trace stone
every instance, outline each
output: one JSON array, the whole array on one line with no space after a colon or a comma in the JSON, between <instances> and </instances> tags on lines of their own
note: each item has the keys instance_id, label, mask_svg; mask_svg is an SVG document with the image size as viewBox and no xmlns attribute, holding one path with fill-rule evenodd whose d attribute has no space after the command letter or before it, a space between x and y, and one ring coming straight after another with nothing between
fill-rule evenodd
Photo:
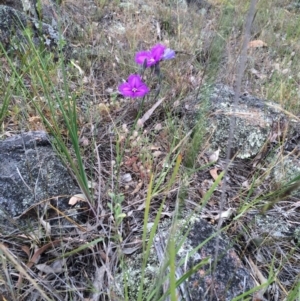
<instances>
[{"instance_id":1,"label":"stone","mask_svg":"<svg viewBox=\"0 0 300 301\"><path fill-rule=\"evenodd\" d=\"M191 301L210 300L214 301L221 300L231 300L249 290L255 286L250 275L250 273L243 265L236 251L228 239L221 235L219 243L218 257L215 272L212 271L215 261L215 254L217 246L217 238L214 237L202 246L195 255L189 259L187 264L188 268L192 268L202 260L209 259L209 263L203 266L189 278L188 284L188 288L190 292ZM180 257L185 258L189 250L195 248L207 239L215 234L215 228L205 221L199 218L194 221L192 229L189 233L187 240L182 249Z\"/></svg>"},{"instance_id":2,"label":"stone","mask_svg":"<svg viewBox=\"0 0 300 301\"><path fill-rule=\"evenodd\" d=\"M54 51L59 49L59 44L63 39L59 33L54 27L39 20L28 16L24 13L18 10L8 6L0 5L0 42L3 45L4 49L10 53L17 51L24 54L24 49L29 45L30 47L29 36L31 39L33 44L37 47L43 45L46 49ZM31 31L26 33L26 29Z\"/></svg>"},{"instance_id":3,"label":"stone","mask_svg":"<svg viewBox=\"0 0 300 301\"><path fill-rule=\"evenodd\" d=\"M233 154L237 153L237 158L249 158L257 155L267 140L273 124L280 116L279 112L267 106L267 102L264 103L262 100L247 94L241 95L238 100L238 106L233 113L234 99L234 92L226 86L218 86L213 92L210 99L211 104L211 109L210 109L212 124L215 131L213 136L212 143L212 148L220 147L223 152L227 149L230 130L230 119L235 116L236 120L236 124L231 147Z\"/></svg>"},{"instance_id":4,"label":"stone","mask_svg":"<svg viewBox=\"0 0 300 301\"><path fill-rule=\"evenodd\" d=\"M10 230L14 227L18 217L20 216L30 208L35 207L34 219L32 219L32 212L28 215L24 215L24 220L31 220L31 224L35 220L38 213L38 208L42 208L47 201L57 207L62 211L69 207L68 204L69 197L80 192L80 190L70 175L68 171L52 148L48 137L45 132L39 131L34 132L29 132L14 136L4 140L0 141L0 221L0 232L3 233ZM41 206L36 205L41 201Z\"/></svg>"},{"instance_id":5,"label":"stone","mask_svg":"<svg viewBox=\"0 0 300 301\"><path fill-rule=\"evenodd\" d=\"M252 289L255 285L250 275L250 272L245 268L232 244L223 234L220 236L217 261L215 272L212 271L215 261L215 255L217 244L216 231L214 227L204 220L193 215L187 224L185 219L176 221L176 231L174 235L175 243L185 240L177 253L176 275L178 280L184 273L193 268L202 261L206 262L184 283L178 288L177 295L181 297L177 300L204 301L230 300ZM160 267L165 262L164 251L170 235L170 228L163 230L161 227L154 240L154 244L151 248L150 255L145 272L144 287L145 291L142 295L147 296L155 288L159 286L163 287L162 280L160 273ZM136 300L141 279L141 270L143 254L139 254L132 257L127 258L125 262L126 268L127 281L130 300ZM116 288L117 293L120 297L122 291L124 275L116 277L117 281ZM183 239L184 235L187 230L188 232L187 238ZM195 248L199 248L194 254L190 255ZM210 241L205 241L211 237Z\"/></svg>"},{"instance_id":6,"label":"stone","mask_svg":"<svg viewBox=\"0 0 300 301\"><path fill-rule=\"evenodd\" d=\"M186 1L188 5L189 6L193 7L197 7L199 9L210 9L212 5L208 2L204 0L186 0Z\"/></svg>"},{"instance_id":7,"label":"stone","mask_svg":"<svg viewBox=\"0 0 300 301\"><path fill-rule=\"evenodd\" d=\"M247 246L251 246L254 255L261 264L260 268L273 260L279 262L282 255L282 250L298 250L300 228L297 222L300 218L297 201L300 195L300 184L299 180L300 166L299 158L300 132L300 118L285 110L277 104L271 101L261 99L243 92L238 99L236 107L234 111L234 91L227 86L219 84L207 89L202 89L198 97L195 93L181 103L183 115L179 116L184 118L186 125L191 129L195 124L203 107L202 119L205 115L207 135L212 150L220 149L220 157L214 165L219 171L225 169L227 163L224 159L228 144L230 129L230 118L234 116L236 120L236 125L231 146L232 154L230 165L226 177L227 188L225 196L225 206L228 210L238 197L241 204L248 206L253 203L253 209L245 210L245 215L241 218L235 234L243 236ZM300 269L296 266L291 269L291 262L296 261L299 252L290 251L289 255L291 259L285 262L276 276L286 285L292 287L296 280ZM206 171L196 175L194 181L202 193L206 193L213 181L210 174ZM217 188L213 193L211 198L216 205L221 200L221 191ZM253 184L253 188L247 200L244 204L243 192L245 186L247 193L250 186L250 178ZM212 208L208 205L208 211Z\"/></svg>"},{"instance_id":8,"label":"stone","mask_svg":"<svg viewBox=\"0 0 300 301\"><path fill-rule=\"evenodd\" d=\"M99 19L100 11L93 0L81 0L75 1L69 0L65 1L43 0L0 0L0 42L9 54L13 54L20 53L22 56L27 48L31 46L33 41L34 47L44 46L45 49L55 54L55 60L58 60L60 50L62 50L64 60L67 61L71 58L78 58L82 52L70 46L72 42L78 43L83 37L88 38L89 27L91 22ZM97 54L98 52L93 49L88 48L87 53ZM32 41L30 43L29 36Z\"/></svg>"},{"instance_id":9,"label":"stone","mask_svg":"<svg viewBox=\"0 0 300 301\"><path fill-rule=\"evenodd\" d=\"M299 123L288 116L280 106L271 101L266 101L245 93L238 98L237 108L234 108L234 100L235 94L233 90L227 86L219 84L209 90L207 100L200 91L199 95L193 94L186 98L182 103L182 108L186 124L190 129L196 124L199 110L205 106L208 113L207 124L207 131L211 137L211 149L214 150L220 148L222 157L226 152L230 131L230 118L235 117L236 121L231 148L232 157L237 154L237 158L245 159L254 157L260 152L267 142L279 142L280 138L286 134L286 130L289 125L289 134L299 130Z\"/></svg>"},{"instance_id":10,"label":"stone","mask_svg":"<svg viewBox=\"0 0 300 301\"><path fill-rule=\"evenodd\" d=\"M22 0L0 0L0 5L6 5L15 9L22 11L23 9L23 7Z\"/></svg>"}]
</instances>

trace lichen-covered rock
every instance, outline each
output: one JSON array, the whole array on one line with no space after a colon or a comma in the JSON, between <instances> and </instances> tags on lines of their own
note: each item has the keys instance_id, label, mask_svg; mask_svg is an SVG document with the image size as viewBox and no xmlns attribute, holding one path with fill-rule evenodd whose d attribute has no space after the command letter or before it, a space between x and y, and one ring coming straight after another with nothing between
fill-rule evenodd
<instances>
[{"instance_id":1,"label":"lichen-covered rock","mask_svg":"<svg viewBox=\"0 0 300 301\"><path fill-rule=\"evenodd\" d=\"M2 233L9 229L9 225L14 223L13 218L19 216L32 206L41 201L47 202L47 200L57 206L62 210L67 207L68 198L59 196L70 196L81 191L76 185L67 170L51 147L48 137L45 132L28 132L0 141L0 215L0 228Z\"/></svg>"},{"instance_id":2,"label":"lichen-covered rock","mask_svg":"<svg viewBox=\"0 0 300 301\"><path fill-rule=\"evenodd\" d=\"M24 13L11 7L3 5L0 5L0 42L9 53L16 51L23 53L26 46L32 43L36 46L44 45L46 49L53 50L59 50L59 43L61 43L63 38L62 37L57 30L50 25L43 22L37 19L29 17ZM31 39L31 42L28 40Z\"/></svg>"},{"instance_id":3,"label":"lichen-covered rock","mask_svg":"<svg viewBox=\"0 0 300 301\"><path fill-rule=\"evenodd\" d=\"M57 18L56 11L58 4L57 6L57 1L49 0L21 0L23 5L23 11L28 15L31 17L53 26L54 26L54 28L57 23Z\"/></svg>"},{"instance_id":4,"label":"lichen-covered rock","mask_svg":"<svg viewBox=\"0 0 300 301\"><path fill-rule=\"evenodd\" d=\"M47 51L53 52L56 56L62 50L65 61L79 56L80 51L71 47L71 43L80 41L83 37L88 38L91 21L99 19L99 9L93 0L79 0L77 1L67 0L60 3L54 0L41 0L37 1L33 0L0 0L0 42L9 54L14 54L16 53L23 54L32 44L36 47L43 45Z\"/></svg>"},{"instance_id":5,"label":"lichen-covered rock","mask_svg":"<svg viewBox=\"0 0 300 301\"><path fill-rule=\"evenodd\" d=\"M183 220L176 221L176 230L173 235L177 245L179 249L177 253L176 276L177 280L187 272L201 262L205 263L198 268L188 280L179 287L177 292L178 300L201 301L212 301L223 300L229 301L238 296L250 290L255 286L249 272L242 263L229 240L223 235L220 236L216 266L215 270L213 270L217 245L216 231L213 226L201 219L193 216L188 224ZM144 276L144 289L143 296L149 296L152 289L161 288L160 293L166 292L167 286L163 279L164 275L160 275L160 267L167 261L164 251L170 237L170 229L162 230L156 236L153 247L151 249ZM143 253L129 257L125 262L125 267L124 275L118 276L116 278L115 292L121 297L124 288L123 281L125 276L129 294L129 300L136 300L140 286L141 278L141 268L143 260ZM182 245L178 246L178 242L184 241ZM187 238L183 239L186 232L188 232Z\"/></svg>"},{"instance_id":6,"label":"lichen-covered rock","mask_svg":"<svg viewBox=\"0 0 300 301\"><path fill-rule=\"evenodd\" d=\"M278 142L276 146L279 147L277 152L273 152L273 155L268 158L268 162L270 163L270 167L272 167L271 175L277 185L286 183L292 181L299 176L300 172L300 162L299 158L300 150L300 121L291 121L286 124L286 132L282 132L285 134L285 140L281 139L283 143L280 145Z\"/></svg>"},{"instance_id":7,"label":"lichen-covered rock","mask_svg":"<svg viewBox=\"0 0 300 301\"><path fill-rule=\"evenodd\" d=\"M187 267L191 268L203 260L209 259L209 263L203 266L189 278L188 284L191 300L196 301L213 300L230 300L246 292L255 286L248 270L243 265L240 259L229 240L222 236L221 235L219 242L218 255L215 272L213 269L215 262L215 254L217 247L217 238L214 237L204 244L192 257L188 259ZM208 238L215 234L215 229L205 221L200 219L196 219L189 234L182 251L181 258L185 258L190 250L189 249L195 249Z\"/></svg>"},{"instance_id":8,"label":"lichen-covered rock","mask_svg":"<svg viewBox=\"0 0 300 301\"><path fill-rule=\"evenodd\" d=\"M261 149L266 141L271 130L272 124L278 116L278 112L275 112L268 107L262 100L249 95L243 95L239 98L237 106L234 111L234 92L227 87L223 86L218 86L213 92L210 99L210 103L211 107L210 111L212 124L211 123L214 133L212 140L212 148L219 148L225 152L228 146L228 142L230 130L230 119L235 117L236 123L231 147L233 156L236 152L238 158L248 158L256 155Z\"/></svg>"},{"instance_id":9,"label":"lichen-covered rock","mask_svg":"<svg viewBox=\"0 0 300 301\"><path fill-rule=\"evenodd\" d=\"M207 105L207 130L211 139L211 147L213 150L220 148L222 154L224 155L228 146L228 142L230 131L230 119L234 117L236 121L231 148L231 152L233 156L237 154L237 158L250 158L256 156L260 151L266 142L274 142L271 136L276 136L276 138L283 136L287 125L292 126L293 120L286 115L280 106L270 101L266 101L246 93L241 95L238 99L237 107L234 109L234 99L235 95L233 90L227 86L223 85L217 85L206 93L208 101L201 92L198 96L193 94L188 97L182 102L182 106L185 116L185 120L189 127L193 127L197 121L198 116L197 113L203 105Z\"/></svg>"},{"instance_id":10,"label":"lichen-covered rock","mask_svg":"<svg viewBox=\"0 0 300 301\"><path fill-rule=\"evenodd\" d=\"M6 5L15 9L22 11L23 9L23 5L22 0L0 0L0 5Z\"/></svg>"},{"instance_id":11,"label":"lichen-covered rock","mask_svg":"<svg viewBox=\"0 0 300 301\"><path fill-rule=\"evenodd\" d=\"M272 212L265 216L261 215L256 215L254 220L253 227L259 235L259 236L251 238L254 239L258 239L261 241L265 240L265 242L280 240L282 241L284 240L286 241L295 239L299 239L298 235L300 228L296 225L286 222L286 218L290 217L290 213L282 211L282 216L278 216L278 214L272 214ZM294 216L298 213L293 213ZM299 218L300 213L297 217Z\"/></svg>"},{"instance_id":12,"label":"lichen-covered rock","mask_svg":"<svg viewBox=\"0 0 300 301\"><path fill-rule=\"evenodd\" d=\"M193 8L195 8L195 7L199 9L207 9L211 8L212 5L208 2L204 0L186 0L187 4Z\"/></svg>"}]
</instances>

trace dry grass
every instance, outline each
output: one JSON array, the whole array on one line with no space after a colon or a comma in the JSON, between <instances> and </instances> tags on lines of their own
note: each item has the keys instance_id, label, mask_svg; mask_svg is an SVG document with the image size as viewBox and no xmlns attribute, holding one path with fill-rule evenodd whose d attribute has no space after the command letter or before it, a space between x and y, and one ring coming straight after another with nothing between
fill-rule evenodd
<instances>
[{"instance_id":1,"label":"dry grass","mask_svg":"<svg viewBox=\"0 0 300 301\"><path fill-rule=\"evenodd\" d=\"M201 201L207 180L209 168L195 172L207 163L201 156L209 146L205 143L203 127L206 112L204 107L198 124L199 136L192 141L183 117L183 113L176 110L177 104L200 87L220 82L233 86L236 80L236 72L239 62L246 14L248 7L243 1L210 1L211 7L204 10L186 8L181 1L133 1L127 2L98 0L85 2L62 1L63 14L69 14L76 24L69 23L68 18L62 21L62 30L69 38L73 48L77 50L76 58L65 66L68 88L76 103L81 154L88 178L92 185L91 194L93 198L91 205L81 202L77 209L81 213L76 218L69 212L60 213L55 217L47 217L46 222L54 224L51 235L40 234L33 236L32 229L22 228L5 237L1 237L2 282L8 293L7 300L32 300L36 291L43 292L52 300L118 300L111 290L114 275L123 259L122 250L129 254L142 246L141 237L146 197L151 176L154 175L153 197L149 214L152 221L164 197L164 211L166 216L174 211L175 203L179 191L196 203ZM241 89L262 98L272 99L297 116L300 112L299 101L299 13L291 7L293 1L274 1L260 0L253 27L251 40L262 40L268 47L248 49L248 59ZM274 281L265 296L270 300L282 300L296 289L297 275L299 271L299 238L294 240L294 244L271 240L266 233L253 243L262 226L254 217L260 212L261 196L269 190L276 190L260 170L245 165L243 178L254 185L242 189L241 179L236 180L241 185L230 192L230 200L223 209L234 208L237 217L226 222L230 225L228 233L235 242L245 263L251 267L257 283L261 284L274 271ZM69 136L58 108L55 121L45 100L45 90L51 95L58 94L63 98L66 92L61 67L54 63L52 54L45 54L48 72L44 79L45 87L39 86L34 69L39 65L38 61L30 67L35 55L29 52L18 58L18 72L22 75L25 85L12 88L11 100L2 125L1 138L25 130L48 129L40 119L34 100L50 123L58 124L65 143L69 145ZM131 74L139 71L133 59L137 51L150 48L159 41L177 51L176 60L164 62L161 66L163 80L159 97L165 97L164 101L147 122L143 130L134 127L142 103L122 98L117 91L117 86ZM282 222L290 224L298 223L299 208L286 212L293 201L292 197L269 211L271 217L283 216ZM219 212L220 191L216 190L202 212L202 216L216 224L213 212ZM149 71L144 78L153 90L144 106L143 113L153 105L158 83ZM1 55L2 92L5 84L4 78L12 78L14 75L5 56ZM172 187L168 186L178 153L183 154L184 162ZM25 264L39 255L39 263L26 268ZM240 174L239 167L233 166L232 174ZM27 274L20 281L21 269L25 269ZM264 168L271 171L270 162L266 161ZM262 253L265 261L259 261ZM195 146L196 152L189 152ZM41 220L37 225L42 228ZM200 188L195 183L201 183Z\"/></svg>"}]
</instances>

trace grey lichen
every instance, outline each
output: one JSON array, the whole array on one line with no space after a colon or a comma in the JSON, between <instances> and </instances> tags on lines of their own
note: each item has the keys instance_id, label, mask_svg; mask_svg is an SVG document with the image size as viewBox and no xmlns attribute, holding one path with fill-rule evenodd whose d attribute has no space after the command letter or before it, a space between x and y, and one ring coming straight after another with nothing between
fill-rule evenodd
<instances>
[{"instance_id":1,"label":"grey lichen","mask_svg":"<svg viewBox=\"0 0 300 301\"><path fill-rule=\"evenodd\" d=\"M209 262L213 262L214 258L216 242L215 237L216 232L212 226L205 221L200 219L196 214L192 215L185 213L186 219L178 220L171 226L170 220L160 225L159 230L151 247L150 254L144 273L143 286L143 301L155 290L159 294L166 290L165 280L168 275L168 252L163 252L164 249L168 250L168 243L171 237L174 241L176 250L176 278L180 279L187 271L196 266L204 272L194 274L185 282L180 285L176 294L180 293L183 299L189 295L188 299L192 301L203 300L208 300L206 292L209 291L209 282L212 278ZM249 273L242 265L235 251L230 247L230 243L222 235L219 246L219 254L221 257L218 261L216 269L213 276L217 284L216 296L226 295L225 300L232 300L232 298L252 288L253 284ZM125 268L122 273L115 277L116 281L114 291L119 297L124 298L125 285L127 284L128 300L136 300L141 286L141 273L144 253L140 253L133 257L132 256L125 259ZM217 300L214 296L213 301ZM157 300L153 298L149 300Z\"/></svg>"},{"instance_id":2,"label":"grey lichen","mask_svg":"<svg viewBox=\"0 0 300 301\"><path fill-rule=\"evenodd\" d=\"M274 181L274 185L280 187L295 179L300 173L300 165L298 157L290 154L281 155L283 154L277 154L270 158L270 166L272 166L271 173L271 175ZM297 189L293 191L290 193L295 197L300 197L300 189Z\"/></svg>"},{"instance_id":3,"label":"grey lichen","mask_svg":"<svg viewBox=\"0 0 300 301\"><path fill-rule=\"evenodd\" d=\"M208 108L209 116L207 119L207 134L210 139L211 145L211 149L215 149L220 148L221 152L221 156L225 154L228 147L230 146L233 155L243 159L253 157L257 155L268 140L276 124L278 129L278 124L283 121L287 120L287 116L272 102L262 100L248 94L244 94L240 96L235 105L235 94L233 90L224 85L217 85L209 89L206 94L200 93L194 96L190 95L182 101L182 106L186 119L186 125L192 128L195 126L199 113L199 104L208 103ZM230 145L228 145L229 135L232 128L230 128L232 124L235 124L233 138ZM236 123L230 123L234 117Z\"/></svg>"},{"instance_id":4,"label":"grey lichen","mask_svg":"<svg viewBox=\"0 0 300 301\"><path fill-rule=\"evenodd\" d=\"M59 159L50 144L49 139L44 132L28 132L0 141L0 166L6 166L0 170L0 226L7 226L7 221L25 212L32 206L42 201L59 198L58 206L62 211L67 205L67 199L60 197L64 195L73 195L80 191L69 174L67 169Z\"/></svg>"},{"instance_id":5,"label":"grey lichen","mask_svg":"<svg viewBox=\"0 0 300 301\"><path fill-rule=\"evenodd\" d=\"M129 296L129 300L137 300L139 291L141 287L142 275L142 269L144 257L144 253L142 252L126 258L125 259L125 266L122 272L115 276L115 283L114 288L119 297L124 298L125 286L126 284ZM144 271L143 280L143 296L150 296L151 291L154 287L155 282L161 274L161 268L162 264L160 262L154 247L155 242L151 247L148 260ZM166 219L159 224L158 236L154 239L157 240L159 235L161 237L167 242L169 234L168 230L171 224L171 219ZM176 241L180 241L182 239L182 235L180 231L176 231ZM176 226L182 225L182 220ZM147 229L150 233L151 228Z\"/></svg>"},{"instance_id":6,"label":"grey lichen","mask_svg":"<svg viewBox=\"0 0 300 301\"><path fill-rule=\"evenodd\" d=\"M141 287L142 275L143 257L143 253L135 254L135 256L126 258L124 267L123 271L119 274L115 275L114 291L120 298L125 298L124 294L126 289L128 290L129 300L137 300L139 291ZM159 262L156 254L153 248L151 248L148 261L146 267L144 271L143 280L143 296L146 296L150 294L150 291L159 272Z\"/></svg>"}]
</instances>

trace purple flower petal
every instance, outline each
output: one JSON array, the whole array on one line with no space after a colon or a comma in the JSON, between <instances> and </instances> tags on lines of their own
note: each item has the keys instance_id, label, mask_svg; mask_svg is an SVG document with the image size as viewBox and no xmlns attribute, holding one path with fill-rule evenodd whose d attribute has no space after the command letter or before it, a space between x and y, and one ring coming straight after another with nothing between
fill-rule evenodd
<instances>
[{"instance_id":1,"label":"purple flower petal","mask_svg":"<svg viewBox=\"0 0 300 301\"><path fill-rule=\"evenodd\" d=\"M148 93L149 93L149 91L148 87L144 84L140 86L139 87L134 94L133 98L138 97L142 97Z\"/></svg>"},{"instance_id":2,"label":"purple flower petal","mask_svg":"<svg viewBox=\"0 0 300 301\"><path fill-rule=\"evenodd\" d=\"M158 63L162 58L165 50L165 46L161 44L158 44L153 47L152 47L151 51L142 51L137 53L135 59L136 63L142 65L143 65L145 60L147 61L147 65L145 66L149 67L154 65Z\"/></svg>"},{"instance_id":3,"label":"purple flower petal","mask_svg":"<svg viewBox=\"0 0 300 301\"><path fill-rule=\"evenodd\" d=\"M157 62L153 57L151 52L147 51L143 51L136 54L136 56L135 60L137 64L143 65L145 60L146 60L147 64L146 67L149 67L157 63Z\"/></svg>"},{"instance_id":4,"label":"purple flower petal","mask_svg":"<svg viewBox=\"0 0 300 301\"><path fill-rule=\"evenodd\" d=\"M175 51L169 48L165 49L162 59L163 60L169 60L175 58Z\"/></svg>"},{"instance_id":5,"label":"purple flower petal","mask_svg":"<svg viewBox=\"0 0 300 301\"><path fill-rule=\"evenodd\" d=\"M128 83L124 83L120 85L119 85L118 89L121 94L126 97L133 97L134 95L133 91L132 93L132 88Z\"/></svg>"},{"instance_id":6,"label":"purple flower petal","mask_svg":"<svg viewBox=\"0 0 300 301\"><path fill-rule=\"evenodd\" d=\"M128 82L129 85L136 88L142 84L143 84L140 76L139 75L131 74L128 78L127 82Z\"/></svg>"},{"instance_id":7,"label":"purple flower petal","mask_svg":"<svg viewBox=\"0 0 300 301\"><path fill-rule=\"evenodd\" d=\"M151 50L151 53L153 58L156 62L157 63L161 60L165 50L165 46L161 44L159 44L155 45Z\"/></svg>"},{"instance_id":8,"label":"purple flower petal","mask_svg":"<svg viewBox=\"0 0 300 301\"><path fill-rule=\"evenodd\" d=\"M119 86L118 88L121 94L124 96L135 98L136 97L142 97L148 93L149 91L149 89L146 84L143 83L141 77L138 75L133 74L128 77L128 81L127 82L120 85Z\"/></svg>"},{"instance_id":9,"label":"purple flower petal","mask_svg":"<svg viewBox=\"0 0 300 301\"><path fill-rule=\"evenodd\" d=\"M148 66L148 62L151 58L151 53L148 51L141 51L136 54L135 59L136 63L142 65L143 65L146 58L147 61L147 68Z\"/></svg>"}]
</instances>

